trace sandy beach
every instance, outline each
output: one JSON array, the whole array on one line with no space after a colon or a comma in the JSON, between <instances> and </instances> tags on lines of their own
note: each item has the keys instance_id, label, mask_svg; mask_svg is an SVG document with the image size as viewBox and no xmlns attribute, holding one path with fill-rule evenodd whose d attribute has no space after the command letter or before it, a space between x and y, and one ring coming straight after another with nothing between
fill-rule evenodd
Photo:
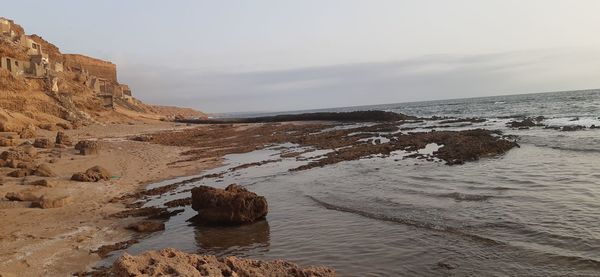
<instances>
[{"instance_id":1,"label":"sandy beach","mask_svg":"<svg viewBox=\"0 0 600 277\"><path fill-rule=\"evenodd\" d=\"M0 257L0 273L4 276L63 276L86 270L101 257L91 252L103 245L130 239L134 233L124 228L135 219L117 219L108 216L125 209L124 203L115 202L111 203L111 199L123 194L139 190L149 183L173 177L194 174L218 164L218 159L212 159L167 165L180 159L179 154L189 149L184 147L166 146L126 140L128 136L150 132L188 128L180 125L155 121L139 121L125 124L93 125L66 132L75 142L82 139L97 139L101 141L102 149L98 155L84 156L77 154L73 148L38 149L38 162L54 160L48 165L58 176L50 178L53 187L30 186L22 184L38 178L30 176L23 178L5 177L0 188L0 196L10 192L30 191L36 195L67 195L71 197L71 203L62 207L49 209L31 208L29 202L0 201L0 219L3 223L0 227L0 246L3 250ZM70 177L74 172L83 171L97 164L109 170L113 177L110 181L91 183L71 181ZM56 132L40 131L39 135L53 140ZM2 174L6 175L12 168L2 168ZM2 151L9 148L3 146Z\"/></svg>"}]
</instances>

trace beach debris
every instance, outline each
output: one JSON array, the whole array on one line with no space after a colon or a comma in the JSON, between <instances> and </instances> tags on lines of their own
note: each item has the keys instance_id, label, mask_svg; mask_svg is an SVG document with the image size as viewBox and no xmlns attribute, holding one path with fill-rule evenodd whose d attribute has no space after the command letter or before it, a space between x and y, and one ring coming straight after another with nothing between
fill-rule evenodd
<instances>
[{"instance_id":1,"label":"beach debris","mask_svg":"<svg viewBox=\"0 0 600 277\"><path fill-rule=\"evenodd\" d=\"M75 146L75 149L79 151L81 155L94 155L98 154L100 149L100 145L98 141L85 140L81 140L83 141L79 141Z\"/></svg>"},{"instance_id":2,"label":"beach debris","mask_svg":"<svg viewBox=\"0 0 600 277\"><path fill-rule=\"evenodd\" d=\"M243 187L235 184L231 184L224 189L220 189L206 186L199 186L191 190L192 198L192 208L198 212L198 215L194 217L194 221L219 224L242 224L251 223L263 218L268 214L268 205L265 198L247 190Z\"/></svg>"},{"instance_id":3,"label":"beach debris","mask_svg":"<svg viewBox=\"0 0 600 277\"><path fill-rule=\"evenodd\" d=\"M337 276L335 270L323 266L302 268L296 264L282 260L268 261L263 261L234 257L218 257L210 255L205 255L189 254L172 248L160 249L162 250L149 251L137 256L133 256L125 253L113 264L112 273L116 276L163 276L167 275L176 276L213 276L217 277L234 276L264 276L317 277L330 277Z\"/></svg>"},{"instance_id":4,"label":"beach debris","mask_svg":"<svg viewBox=\"0 0 600 277\"><path fill-rule=\"evenodd\" d=\"M71 180L83 182L96 182L104 180L109 180L111 176L111 175L108 170L102 167L98 166L94 166L94 167L88 169L84 172L79 172L72 175Z\"/></svg>"}]
</instances>

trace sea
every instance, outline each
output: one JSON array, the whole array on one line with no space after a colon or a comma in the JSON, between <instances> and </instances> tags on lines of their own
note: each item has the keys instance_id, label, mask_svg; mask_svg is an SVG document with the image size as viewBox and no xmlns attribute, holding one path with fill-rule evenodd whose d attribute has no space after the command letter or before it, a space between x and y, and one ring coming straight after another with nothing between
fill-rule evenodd
<instances>
[{"instance_id":1,"label":"sea","mask_svg":"<svg viewBox=\"0 0 600 277\"><path fill-rule=\"evenodd\" d=\"M573 132L541 127L514 129L506 127L506 123L524 117L544 116L543 124L552 127L575 125L600 126L600 90L587 90L393 104L330 109L326 111L383 110L424 117L438 116L462 118L475 117L488 119L468 126L458 123L443 130L460 130L482 128L502 131L505 135L515 135L520 146L503 155L455 166L425 160L399 159L402 153L385 157L373 157L297 172L287 171L322 155L323 151L303 153L303 159L286 158L281 161L231 172L220 178L207 179L184 185L172 194L152 198L147 206L159 205L169 200L188 197L190 188L199 185L223 187L234 182L266 197L270 212L264 221L237 227L198 226L186 221L197 213L189 207L168 221L165 230L151 235L125 250L134 255L148 250L172 247L194 253L223 256L232 255L264 260L283 259L303 265L323 265L333 267L340 276L600 276L600 129L587 129ZM247 153L227 155L223 166L198 175L221 172L241 164L279 158L281 147L292 149L301 147L289 143ZM416 127L410 132L431 131L427 127L440 122L426 121L401 126ZM150 185L156 187L192 178L193 176L173 179ZM109 264L116 255L104 261Z\"/></svg>"}]
</instances>

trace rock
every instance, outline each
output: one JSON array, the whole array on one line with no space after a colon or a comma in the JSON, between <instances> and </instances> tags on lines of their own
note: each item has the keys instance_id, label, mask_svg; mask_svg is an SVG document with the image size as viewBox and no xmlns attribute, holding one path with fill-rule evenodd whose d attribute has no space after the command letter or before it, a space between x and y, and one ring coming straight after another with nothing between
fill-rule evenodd
<instances>
[{"instance_id":1,"label":"rock","mask_svg":"<svg viewBox=\"0 0 600 277\"><path fill-rule=\"evenodd\" d=\"M6 147L13 146L15 145L15 141L13 139L5 138L0 138L0 147Z\"/></svg>"},{"instance_id":2,"label":"rock","mask_svg":"<svg viewBox=\"0 0 600 277\"><path fill-rule=\"evenodd\" d=\"M514 121L507 123L507 126L514 128L527 127L531 127L542 126L544 125L536 122L538 122L543 120L545 118L541 117L536 117L535 119L531 118L526 118L522 121Z\"/></svg>"},{"instance_id":3,"label":"rock","mask_svg":"<svg viewBox=\"0 0 600 277\"><path fill-rule=\"evenodd\" d=\"M151 221L142 221L133 224L127 227L127 229L130 229L139 232L153 232L160 231L165 229L165 224L161 222Z\"/></svg>"},{"instance_id":4,"label":"rock","mask_svg":"<svg viewBox=\"0 0 600 277\"><path fill-rule=\"evenodd\" d=\"M84 172L75 173L71 178L71 180L79 181L84 182L97 182L103 180L108 180L111 178L111 174L104 168L99 166L95 166L91 168L90 168Z\"/></svg>"},{"instance_id":5,"label":"rock","mask_svg":"<svg viewBox=\"0 0 600 277\"><path fill-rule=\"evenodd\" d=\"M325 267L310 267L302 268L296 264L281 260L269 261L263 261L239 258L233 256L220 258L209 255L188 254L172 248L168 248L156 251L150 251L137 256L133 256L126 253L121 256L118 260L114 262L111 273L117 276L213 276L217 277L234 276L277 276L300 277L330 277L337 276L333 269Z\"/></svg>"},{"instance_id":6,"label":"rock","mask_svg":"<svg viewBox=\"0 0 600 277\"><path fill-rule=\"evenodd\" d=\"M72 125L68 123L57 123L56 126L61 128L65 130L69 130L72 129Z\"/></svg>"},{"instance_id":7,"label":"rock","mask_svg":"<svg viewBox=\"0 0 600 277\"><path fill-rule=\"evenodd\" d=\"M43 124L40 124L38 127L41 129L51 131L56 131L56 125L47 123Z\"/></svg>"},{"instance_id":8,"label":"rock","mask_svg":"<svg viewBox=\"0 0 600 277\"><path fill-rule=\"evenodd\" d=\"M31 151L31 150L24 147L22 148L11 149L6 151L5 151L0 154L0 159L8 161L11 160L30 162L33 161L34 158L36 154L35 151Z\"/></svg>"},{"instance_id":9,"label":"rock","mask_svg":"<svg viewBox=\"0 0 600 277\"><path fill-rule=\"evenodd\" d=\"M239 185L233 184L228 186L225 190L206 186L200 186L192 189L192 208L199 212L195 219L207 223L230 224L241 224L250 223L263 218L268 214L268 205L265 198L247 190Z\"/></svg>"},{"instance_id":10,"label":"rock","mask_svg":"<svg viewBox=\"0 0 600 277\"><path fill-rule=\"evenodd\" d=\"M18 162L16 166L16 168L24 169L28 169L33 170L37 167L35 163L33 162Z\"/></svg>"},{"instance_id":11,"label":"rock","mask_svg":"<svg viewBox=\"0 0 600 277\"><path fill-rule=\"evenodd\" d=\"M600 129L600 126L592 125L591 124L590 129Z\"/></svg>"},{"instance_id":12,"label":"rock","mask_svg":"<svg viewBox=\"0 0 600 277\"><path fill-rule=\"evenodd\" d=\"M80 141L75 145L75 149L80 151L81 156L82 155L93 155L98 154L100 149L100 145L98 141L82 140L84 141Z\"/></svg>"},{"instance_id":13,"label":"rock","mask_svg":"<svg viewBox=\"0 0 600 277\"><path fill-rule=\"evenodd\" d=\"M36 138L33 144L34 147L39 148L51 148L54 146L50 141L49 139L45 138Z\"/></svg>"},{"instance_id":14,"label":"rock","mask_svg":"<svg viewBox=\"0 0 600 277\"><path fill-rule=\"evenodd\" d=\"M572 125L570 126L563 126L561 129L561 131L578 131L582 130L586 128L585 126L577 125Z\"/></svg>"},{"instance_id":15,"label":"rock","mask_svg":"<svg viewBox=\"0 0 600 277\"><path fill-rule=\"evenodd\" d=\"M152 140L152 136L148 135L140 135L136 136L130 137L130 140L135 141L143 142L147 142Z\"/></svg>"},{"instance_id":16,"label":"rock","mask_svg":"<svg viewBox=\"0 0 600 277\"><path fill-rule=\"evenodd\" d=\"M43 165L39 165L35 171L34 174L41 177L53 177L57 175L50 169L50 168L47 164L41 164Z\"/></svg>"},{"instance_id":17,"label":"rock","mask_svg":"<svg viewBox=\"0 0 600 277\"><path fill-rule=\"evenodd\" d=\"M63 132L59 131L56 136L55 141L56 144L60 145L71 146L72 144L70 137Z\"/></svg>"},{"instance_id":18,"label":"rock","mask_svg":"<svg viewBox=\"0 0 600 277\"><path fill-rule=\"evenodd\" d=\"M26 190L25 191L17 192L10 192L6 193L5 198L11 201L38 201L40 198L40 196L32 191Z\"/></svg>"},{"instance_id":19,"label":"rock","mask_svg":"<svg viewBox=\"0 0 600 277\"><path fill-rule=\"evenodd\" d=\"M35 180L25 184L28 184L26 185L35 186L51 187L55 187L55 183L46 179L37 179L39 180Z\"/></svg>"},{"instance_id":20,"label":"rock","mask_svg":"<svg viewBox=\"0 0 600 277\"><path fill-rule=\"evenodd\" d=\"M72 197L68 196L69 195L55 196L44 195L36 202L37 206L43 209L56 208L62 207L68 205L73 202L72 201Z\"/></svg>"},{"instance_id":21,"label":"rock","mask_svg":"<svg viewBox=\"0 0 600 277\"><path fill-rule=\"evenodd\" d=\"M21 139L28 139L33 138L37 135L36 128L33 124L29 124L20 131L22 132L19 132L19 135Z\"/></svg>"},{"instance_id":22,"label":"rock","mask_svg":"<svg viewBox=\"0 0 600 277\"><path fill-rule=\"evenodd\" d=\"M33 174L33 171L29 169L20 169L13 171L7 174L7 176L11 177L20 178L28 176Z\"/></svg>"}]
</instances>

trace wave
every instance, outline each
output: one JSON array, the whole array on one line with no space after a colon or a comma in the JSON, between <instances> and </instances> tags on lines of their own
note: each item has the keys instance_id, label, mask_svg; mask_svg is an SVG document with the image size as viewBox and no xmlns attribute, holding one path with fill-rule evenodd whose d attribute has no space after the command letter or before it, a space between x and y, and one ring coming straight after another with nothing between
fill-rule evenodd
<instances>
[{"instance_id":1,"label":"wave","mask_svg":"<svg viewBox=\"0 0 600 277\"><path fill-rule=\"evenodd\" d=\"M312 196L305 195L310 199L319 205L327 209L343 212L350 213L372 219L402 224L414 227L427 229L436 232L442 232L461 237L475 242L484 244L487 246L496 246L507 247L515 249L520 249L536 255L535 262L545 264L551 264L569 266L576 265L581 268L596 270L600 270L600 260L589 257L583 256L564 254L553 251L547 251L548 249L533 248L525 244L511 243L483 236L466 232L458 228L448 226L444 226L426 222L411 219L394 217L385 215L333 204L320 200ZM499 224L506 225L506 223L497 222L492 224ZM515 225L513 223L508 225Z\"/></svg>"},{"instance_id":2,"label":"wave","mask_svg":"<svg viewBox=\"0 0 600 277\"><path fill-rule=\"evenodd\" d=\"M379 214L352 208L331 204L309 195L305 196L325 208L331 210L350 213L369 218L382 221L392 222L415 227L422 228L434 231L450 233L456 235L489 245L505 245L505 243L500 241L474 234L467 233L455 227L447 226L405 218L399 218L390 216L383 214Z\"/></svg>"},{"instance_id":3,"label":"wave","mask_svg":"<svg viewBox=\"0 0 600 277\"><path fill-rule=\"evenodd\" d=\"M459 201L485 201L493 197L493 196L488 195L468 194L456 192L452 192L454 193L440 194L436 195L439 197L450 198Z\"/></svg>"}]
</instances>

